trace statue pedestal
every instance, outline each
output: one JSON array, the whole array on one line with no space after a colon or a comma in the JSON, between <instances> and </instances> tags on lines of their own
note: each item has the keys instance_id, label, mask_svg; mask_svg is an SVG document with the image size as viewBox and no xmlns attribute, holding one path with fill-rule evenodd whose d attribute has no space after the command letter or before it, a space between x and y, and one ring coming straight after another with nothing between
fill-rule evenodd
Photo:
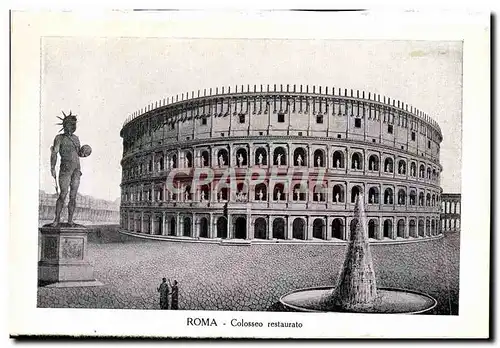
<instances>
[{"instance_id":1,"label":"statue pedestal","mask_svg":"<svg viewBox=\"0 0 500 348\"><path fill-rule=\"evenodd\" d=\"M41 256L38 265L38 282L40 286L57 287L97 286L104 285L97 281L93 275L93 267L87 260L87 236L88 230L83 226L76 226L70 227L66 224L62 223L57 227L51 227L47 225L40 228L41 238Z\"/></svg>"}]
</instances>

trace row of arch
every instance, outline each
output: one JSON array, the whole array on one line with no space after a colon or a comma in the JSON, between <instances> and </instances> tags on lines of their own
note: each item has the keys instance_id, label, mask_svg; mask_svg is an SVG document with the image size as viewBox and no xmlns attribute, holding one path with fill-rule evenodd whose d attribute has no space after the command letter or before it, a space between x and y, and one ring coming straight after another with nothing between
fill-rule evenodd
<instances>
[{"instance_id":1,"label":"row of arch","mask_svg":"<svg viewBox=\"0 0 500 348\"><path fill-rule=\"evenodd\" d=\"M368 171L389 173L391 174L395 172L400 175L407 175L407 160L403 159L395 160L391 157L384 157L382 169L379 156L375 154L371 154L368 158L367 167ZM298 146L293 152L292 165L298 167L326 167L326 156L324 149L316 149L312 155L312 160L309 164L307 149ZM221 167L230 166L229 153L227 149L223 148L217 151L215 161L213 161L208 150L201 150L199 164L202 167ZM176 153L173 153L166 156L166 164L162 153L155 160L155 164L151 158L147 166L147 172L162 171L169 169L179 168L181 164ZM410 161L409 176L425 179L432 180L439 180L439 171L423 164L418 165L418 174L416 161ZM287 166L287 151L284 147L278 146L273 151L273 153L271 165L282 166ZM262 147L258 147L255 151L253 165L260 166L268 166L268 153L266 148ZM248 153L246 148L241 147L236 150L234 164L239 167L245 167L249 165ZM353 152L350 157L350 162L348 166L351 170L363 170L364 164L363 155L359 152ZM332 156L332 168L342 169L346 167L344 151L336 150ZM146 172L144 163L139 164L126 169L125 177L130 178L137 176ZM193 158L193 154L189 149L182 153L183 160L182 167L191 168L195 166Z\"/></svg>"},{"instance_id":2,"label":"row of arch","mask_svg":"<svg viewBox=\"0 0 500 348\"><path fill-rule=\"evenodd\" d=\"M326 184L316 184L310 192L305 184L296 183L289 192L283 183L275 183L272 190L272 195L268 190L268 183L261 183L254 186L253 194L250 200L259 201L289 201L299 202L303 201L326 202L329 190ZM402 188L397 189L396 196L393 188L388 187L384 189L382 196L377 186L368 187L368 195L364 200L369 204L403 205L434 206L439 204L440 194L419 192L417 197L417 189L410 189L409 195L406 189ZM202 185L199 189L199 196L196 200L191 185L186 185L182 191L182 196L175 193L170 194L169 199L175 201L191 201L195 200L204 201L211 201L211 185ZM141 198L141 191L137 192L124 188L125 193L123 199L126 202L133 201L152 200L154 194L157 201L165 201L163 187L158 187L154 193L152 188L147 189L145 194ZM346 197L345 186L341 184L335 184L331 191L331 197L330 201L334 203L345 203ZM230 194L230 188L223 187L218 190L216 200L223 201L229 200ZM363 190L361 186L356 185L351 188L349 199L350 203L354 203L356 198ZM236 194L247 196L248 190L243 183L237 184Z\"/></svg>"},{"instance_id":3,"label":"row of arch","mask_svg":"<svg viewBox=\"0 0 500 348\"><path fill-rule=\"evenodd\" d=\"M190 237L232 239L249 239L246 216L237 216L232 219L232 234L229 233L227 217L221 216L217 217L214 224L215 233L211 232L209 218L204 216L197 218L196 227L193 223L194 219L190 216L182 216L178 226L177 217L168 217L164 225L161 214L150 220L141 220L139 214L134 214L133 221L125 216L122 220L122 227L136 232L163 235ZM323 216L312 219L312 231L307 231L308 227L305 217L294 217L291 225L292 229L288 235L286 218L282 217L274 217L270 223L265 217L257 217L253 223L253 239L296 239L300 240L313 239L333 239L346 240L350 237L345 229L343 218L334 218L328 227L331 231L327 231L326 220ZM406 218L396 218L394 223L392 218L368 218L368 239L385 239L412 238L434 236L441 233L439 219L410 218L407 223ZM356 219L351 219L349 233L353 231L357 223ZM378 226L381 219L381 228Z\"/></svg>"}]
</instances>

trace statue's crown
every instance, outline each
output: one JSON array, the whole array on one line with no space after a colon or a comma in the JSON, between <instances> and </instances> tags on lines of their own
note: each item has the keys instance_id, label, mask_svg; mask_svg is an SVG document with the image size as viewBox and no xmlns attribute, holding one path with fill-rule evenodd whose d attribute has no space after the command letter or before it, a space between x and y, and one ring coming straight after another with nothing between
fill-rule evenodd
<instances>
[{"instance_id":1,"label":"statue's crown","mask_svg":"<svg viewBox=\"0 0 500 348\"><path fill-rule=\"evenodd\" d=\"M64 124L65 125L69 122L76 122L77 120L77 115L73 115L71 109L68 115L63 111L62 112L62 113L64 117L62 118L58 116L57 117L62 121L59 123L56 124L58 125L62 125L61 132L64 128Z\"/></svg>"}]
</instances>

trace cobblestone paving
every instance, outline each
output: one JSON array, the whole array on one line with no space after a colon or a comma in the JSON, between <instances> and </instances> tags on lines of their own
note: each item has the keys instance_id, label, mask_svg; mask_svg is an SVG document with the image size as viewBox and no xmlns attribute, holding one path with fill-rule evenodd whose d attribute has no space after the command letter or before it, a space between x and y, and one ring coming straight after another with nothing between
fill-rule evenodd
<instances>
[{"instance_id":1,"label":"cobblestone paving","mask_svg":"<svg viewBox=\"0 0 500 348\"><path fill-rule=\"evenodd\" d=\"M186 243L144 240L118 234L115 229L104 228L89 237L88 255L95 268L95 277L106 285L99 287L77 288L38 288L38 307L159 309L159 296L156 289L163 277L179 280L179 309L263 311L272 310L283 310L279 304L279 297L297 288L335 284L343 262L345 246L311 245L276 245L222 246L214 244ZM427 293L439 301L433 314L458 314L459 262L459 233L431 242L372 246L372 254L379 287L407 288Z\"/></svg>"}]
</instances>

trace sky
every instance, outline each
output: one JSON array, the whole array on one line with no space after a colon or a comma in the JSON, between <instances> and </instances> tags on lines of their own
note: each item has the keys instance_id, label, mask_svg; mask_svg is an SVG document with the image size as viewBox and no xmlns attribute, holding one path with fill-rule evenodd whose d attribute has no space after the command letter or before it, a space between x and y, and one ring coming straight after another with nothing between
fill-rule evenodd
<instances>
[{"instance_id":1,"label":"sky","mask_svg":"<svg viewBox=\"0 0 500 348\"><path fill-rule=\"evenodd\" d=\"M363 90L399 100L422 110L439 123L443 134L440 159L443 167L441 183L444 192L461 193L462 85L462 42L428 41L322 40L214 39L52 37L42 39L41 76L40 189L50 193L55 193L54 182L50 174L50 147L59 129L57 116L61 116L63 110L78 115L78 128L75 134L79 136L81 144L88 144L93 148L92 156L81 159L82 175L79 193L113 201L120 196L122 141L119 134L124 121L131 113L161 99L182 93L225 86L290 84L312 85Z\"/></svg>"}]
</instances>

